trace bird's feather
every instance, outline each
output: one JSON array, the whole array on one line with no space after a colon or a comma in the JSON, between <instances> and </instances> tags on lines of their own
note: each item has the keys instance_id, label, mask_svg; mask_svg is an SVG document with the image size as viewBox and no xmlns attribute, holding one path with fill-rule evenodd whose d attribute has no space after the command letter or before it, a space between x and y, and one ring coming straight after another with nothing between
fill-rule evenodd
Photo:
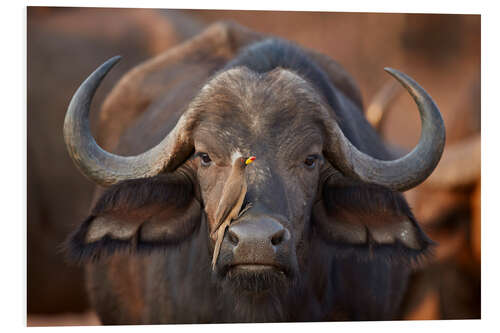
<instances>
[{"instance_id":1,"label":"bird's feather","mask_svg":"<svg viewBox=\"0 0 500 333\"><path fill-rule=\"evenodd\" d=\"M236 171L231 173L226 184L223 189L222 195L217 208L215 216L214 233L216 233L216 241L212 261L212 268L215 269L215 265L219 254L225 231L228 227L233 219L238 218L247 190L247 186L244 172L240 172Z\"/></svg>"}]
</instances>

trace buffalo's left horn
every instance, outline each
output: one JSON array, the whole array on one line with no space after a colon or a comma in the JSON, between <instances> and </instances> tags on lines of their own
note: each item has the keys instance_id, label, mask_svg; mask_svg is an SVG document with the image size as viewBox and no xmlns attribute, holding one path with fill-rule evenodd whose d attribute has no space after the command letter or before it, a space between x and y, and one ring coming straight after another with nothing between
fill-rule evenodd
<instances>
[{"instance_id":1,"label":"buffalo's left horn","mask_svg":"<svg viewBox=\"0 0 500 333\"><path fill-rule=\"evenodd\" d=\"M430 175L437 165L442 155L445 142L445 130L443 120L438 108L432 99L422 87L406 74L390 68L384 68L387 72L397 79L406 89L414 99L418 107L422 124L421 136L417 145L410 153L396 160L388 161L376 159L360 151L345 137L337 123L333 122L330 130L330 141L325 152L327 158L346 175L369 183L373 183L385 186L394 190L401 191L407 190L416 186L422 182Z\"/></svg>"},{"instance_id":2,"label":"buffalo's left horn","mask_svg":"<svg viewBox=\"0 0 500 333\"><path fill-rule=\"evenodd\" d=\"M158 145L139 155L133 156L119 156L105 151L97 144L90 131L89 118L89 112L92 99L99 85L111 68L121 59L119 55L108 60L93 72L81 85L75 93L68 107L64 123L64 138L70 156L82 173L95 182L104 186L108 186L123 180L137 178L152 177L165 170L170 171L174 169L188 157L193 148L192 142L186 132L186 128L191 126L191 118L188 111L181 117L175 127Z\"/></svg>"}]
</instances>

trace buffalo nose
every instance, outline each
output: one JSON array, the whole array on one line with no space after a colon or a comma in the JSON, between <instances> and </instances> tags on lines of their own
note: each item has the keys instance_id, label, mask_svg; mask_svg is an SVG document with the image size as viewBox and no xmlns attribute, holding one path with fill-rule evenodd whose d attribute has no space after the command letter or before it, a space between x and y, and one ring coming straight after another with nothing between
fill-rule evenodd
<instances>
[{"instance_id":1,"label":"buffalo nose","mask_svg":"<svg viewBox=\"0 0 500 333\"><path fill-rule=\"evenodd\" d=\"M228 230L227 237L228 242L232 245L234 255L236 260L244 262L267 262L274 259L277 252L281 251L284 246L290 239L290 232L278 221L272 218L262 218L238 222L231 225Z\"/></svg>"}]
</instances>

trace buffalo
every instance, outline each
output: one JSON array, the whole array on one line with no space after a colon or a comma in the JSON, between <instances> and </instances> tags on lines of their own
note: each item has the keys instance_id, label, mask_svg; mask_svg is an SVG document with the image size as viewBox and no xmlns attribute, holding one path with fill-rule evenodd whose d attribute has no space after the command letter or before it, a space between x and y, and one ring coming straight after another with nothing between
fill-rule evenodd
<instances>
[{"instance_id":1,"label":"buffalo","mask_svg":"<svg viewBox=\"0 0 500 333\"><path fill-rule=\"evenodd\" d=\"M401 192L413 188L425 180L438 164L445 142L445 130L439 110L429 95L410 77L394 69L385 69L405 87L417 104L422 120L421 138L414 150L402 157L396 156L365 119L359 91L353 80L341 66L327 57L284 40L255 33L234 23L215 23L197 36L138 66L123 77L104 102L101 117L109 126L103 126L104 149L97 144L90 131L89 112L91 101L100 83L119 58L110 58L84 81L71 100L64 124L64 136L69 153L79 170L98 185L94 204L90 214L70 236L66 244L69 256L74 260L86 263L88 289L93 304L103 324L131 324L367 320L398 319L400 305L411 272L432 250L433 243L420 228ZM232 222L224 235L216 265L211 264L214 245L215 212L235 158L252 155L258 157L245 171L247 188L242 214Z\"/></svg>"}]
</instances>

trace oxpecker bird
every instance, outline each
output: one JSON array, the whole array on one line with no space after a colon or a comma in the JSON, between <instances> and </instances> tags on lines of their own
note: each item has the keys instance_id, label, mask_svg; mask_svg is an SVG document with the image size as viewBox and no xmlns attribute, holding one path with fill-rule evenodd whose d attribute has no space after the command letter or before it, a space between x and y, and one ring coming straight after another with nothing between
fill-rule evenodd
<instances>
[{"instance_id":1,"label":"oxpecker bird","mask_svg":"<svg viewBox=\"0 0 500 333\"><path fill-rule=\"evenodd\" d=\"M241 215L244 211L240 212L247 190L247 186L245 174L246 167L256 159L255 155L248 158L239 157L234 160L230 174L223 189L222 195L215 214L215 227L213 232L217 233L216 242L213 255L212 264L212 269L215 269L215 266L226 228L230 225L231 221Z\"/></svg>"}]
</instances>

